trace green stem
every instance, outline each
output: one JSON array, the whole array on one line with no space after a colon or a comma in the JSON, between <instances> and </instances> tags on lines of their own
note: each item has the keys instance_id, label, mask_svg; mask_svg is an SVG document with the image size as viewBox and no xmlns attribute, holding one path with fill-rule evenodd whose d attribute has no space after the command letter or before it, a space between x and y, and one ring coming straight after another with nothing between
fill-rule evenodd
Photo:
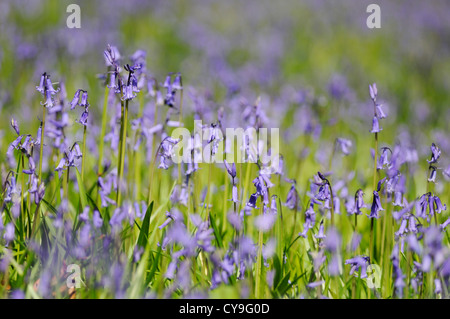
<instances>
[{"instance_id":1,"label":"green stem","mask_svg":"<svg viewBox=\"0 0 450 319\"><path fill-rule=\"evenodd\" d=\"M109 89L106 85L103 103L102 122L100 138L99 143L99 149L98 170L98 174L100 177L103 173L103 165L104 141L104 137L106 133L107 117L107 110L109 93Z\"/></svg>"},{"instance_id":2,"label":"green stem","mask_svg":"<svg viewBox=\"0 0 450 319\"><path fill-rule=\"evenodd\" d=\"M83 134L83 140L82 155L82 159L81 174L81 178L83 182L84 180L84 173L85 167L86 149L86 139L87 131L87 127L85 124Z\"/></svg>"},{"instance_id":3,"label":"green stem","mask_svg":"<svg viewBox=\"0 0 450 319\"><path fill-rule=\"evenodd\" d=\"M128 118L128 101L127 99L125 103L122 102L122 113L121 130L119 162L118 169L119 167L118 174L118 179L117 188L118 186L117 195L117 200L116 200L118 208L121 204L121 186L123 174L125 158L126 146L127 120L128 122L127 116Z\"/></svg>"},{"instance_id":4,"label":"green stem","mask_svg":"<svg viewBox=\"0 0 450 319\"><path fill-rule=\"evenodd\" d=\"M179 124L181 128L183 117L182 109L183 105L183 89L181 89L180 92L180 98L179 115ZM181 159L178 164L178 184L181 185L182 183L181 166Z\"/></svg>"},{"instance_id":5,"label":"green stem","mask_svg":"<svg viewBox=\"0 0 450 319\"><path fill-rule=\"evenodd\" d=\"M39 166L38 185L42 184L41 183L42 177L42 169L43 155L44 137L45 126L46 114L46 107L43 107L43 119L41 125L42 126L41 133L40 149Z\"/></svg>"}]
</instances>

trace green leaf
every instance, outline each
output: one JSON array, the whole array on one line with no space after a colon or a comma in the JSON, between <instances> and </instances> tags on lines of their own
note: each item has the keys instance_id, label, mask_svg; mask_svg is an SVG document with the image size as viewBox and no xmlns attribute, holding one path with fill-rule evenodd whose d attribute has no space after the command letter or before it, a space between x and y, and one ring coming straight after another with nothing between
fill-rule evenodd
<instances>
[{"instance_id":1,"label":"green leaf","mask_svg":"<svg viewBox=\"0 0 450 319\"><path fill-rule=\"evenodd\" d=\"M149 206L145 214L145 216L141 228L140 226L140 231L137 243L138 246L145 247L147 242L148 242L148 236L149 232L150 220L153 209L153 201L152 201Z\"/></svg>"},{"instance_id":2,"label":"green leaf","mask_svg":"<svg viewBox=\"0 0 450 319\"><path fill-rule=\"evenodd\" d=\"M88 206L88 202L86 194L86 191L82 180L81 175L78 170L79 169L75 169L76 173L77 181L79 189L80 199L82 207L83 210L86 206Z\"/></svg>"},{"instance_id":3,"label":"green leaf","mask_svg":"<svg viewBox=\"0 0 450 319\"><path fill-rule=\"evenodd\" d=\"M212 213L210 213L210 223L213 229L216 240L219 248L221 248L223 247L221 234L216 225L214 217Z\"/></svg>"}]
</instances>

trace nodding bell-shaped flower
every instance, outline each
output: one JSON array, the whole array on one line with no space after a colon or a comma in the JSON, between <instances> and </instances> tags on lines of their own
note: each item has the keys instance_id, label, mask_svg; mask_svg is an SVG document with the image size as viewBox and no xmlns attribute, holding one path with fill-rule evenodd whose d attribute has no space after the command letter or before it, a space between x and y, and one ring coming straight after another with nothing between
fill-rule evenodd
<instances>
[{"instance_id":1,"label":"nodding bell-shaped flower","mask_svg":"<svg viewBox=\"0 0 450 319\"><path fill-rule=\"evenodd\" d=\"M49 75L47 75L46 84L46 90L52 94L53 95L60 91L59 87L57 90L54 89Z\"/></svg>"},{"instance_id":2,"label":"nodding bell-shaped flower","mask_svg":"<svg viewBox=\"0 0 450 319\"><path fill-rule=\"evenodd\" d=\"M432 166L430 166L431 171L430 174L429 179L428 177L428 182L431 182L436 183L436 167Z\"/></svg>"},{"instance_id":3,"label":"nodding bell-shaped flower","mask_svg":"<svg viewBox=\"0 0 450 319\"><path fill-rule=\"evenodd\" d=\"M371 133L378 133L383 129L379 126L378 117L376 115L373 117L373 121Z\"/></svg>"},{"instance_id":4,"label":"nodding bell-shaped flower","mask_svg":"<svg viewBox=\"0 0 450 319\"><path fill-rule=\"evenodd\" d=\"M373 83L373 85L369 85L369 91L371 99L375 102L377 97L377 90L376 83Z\"/></svg>"},{"instance_id":5,"label":"nodding bell-shaped flower","mask_svg":"<svg viewBox=\"0 0 450 319\"><path fill-rule=\"evenodd\" d=\"M359 271L360 268L361 270L361 277L359 278L366 278L367 276L367 272L366 272L368 264L370 263L370 258L366 256L356 256L356 257L349 259L345 261L345 264L349 264L352 266L349 274L352 275L355 271Z\"/></svg>"},{"instance_id":6,"label":"nodding bell-shaped flower","mask_svg":"<svg viewBox=\"0 0 450 319\"><path fill-rule=\"evenodd\" d=\"M182 82L182 78L180 73L177 73L177 74L172 84L172 89L175 90L181 90L183 89Z\"/></svg>"},{"instance_id":7,"label":"nodding bell-shaped flower","mask_svg":"<svg viewBox=\"0 0 450 319\"><path fill-rule=\"evenodd\" d=\"M75 121L77 122L83 125L83 126L87 126L88 119L89 113L88 107L86 107L81 116L79 120Z\"/></svg>"},{"instance_id":8,"label":"nodding bell-shaped flower","mask_svg":"<svg viewBox=\"0 0 450 319\"><path fill-rule=\"evenodd\" d=\"M431 148L431 152L432 152L430 160L427 160L428 163L432 164L437 162L441 154L441 151L435 143L432 143Z\"/></svg>"},{"instance_id":9,"label":"nodding bell-shaped flower","mask_svg":"<svg viewBox=\"0 0 450 319\"><path fill-rule=\"evenodd\" d=\"M298 206L298 201L299 199L298 194L296 189L295 180L291 185L291 187L288 193L286 201L284 205L290 209L296 209Z\"/></svg>"},{"instance_id":10,"label":"nodding bell-shaped flower","mask_svg":"<svg viewBox=\"0 0 450 319\"><path fill-rule=\"evenodd\" d=\"M17 121L13 118L11 120L11 125L13 129L14 129L18 136L19 134L20 136L20 132Z\"/></svg>"},{"instance_id":11,"label":"nodding bell-shaped flower","mask_svg":"<svg viewBox=\"0 0 450 319\"><path fill-rule=\"evenodd\" d=\"M361 188L356 192L355 197L355 207L354 212L356 215L360 215L362 214L361 209L367 207L365 203L364 204L363 196L364 194Z\"/></svg>"},{"instance_id":12,"label":"nodding bell-shaped flower","mask_svg":"<svg viewBox=\"0 0 450 319\"><path fill-rule=\"evenodd\" d=\"M236 176L236 166L234 162L230 165L226 160L224 160L224 164L228 173L232 178L234 182L234 180Z\"/></svg>"},{"instance_id":13,"label":"nodding bell-shaped flower","mask_svg":"<svg viewBox=\"0 0 450 319\"><path fill-rule=\"evenodd\" d=\"M80 92L83 90L77 90L74 95L74 97L70 103L71 107L70 109L72 110L78 105L80 97Z\"/></svg>"},{"instance_id":14,"label":"nodding bell-shaped flower","mask_svg":"<svg viewBox=\"0 0 450 319\"><path fill-rule=\"evenodd\" d=\"M88 92L83 90L82 89L83 93L81 97L81 101L79 105L82 107L86 107L85 108L89 106L88 99Z\"/></svg>"},{"instance_id":15,"label":"nodding bell-shaped flower","mask_svg":"<svg viewBox=\"0 0 450 319\"><path fill-rule=\"evenodd\" d=\"M135 98L136 96L133 91L133 87L130 83L130 85L125 86L125 89L123 95L122 100L131 100Z\"/></svg>"},{"instance_id":16,"label":"nodding bell-shaped flower","mask_svg":"<svg viewBox=\"0 0 450 319\"><path fill-rule=\"evenodd\" d=\"M337 138L336 140L337 146L338 146L340 151L345 155L349 155L350 154L350 150L352 146L352 141L347 139L342 138Z\"/></svg>"},{"instance_id":17,"label":"nodding bell-shaped flower","mask_svg":"<svg viewBox=\"0 0 450 319\"><path fill-rule=\"evenodd\" d=\"M36 90L42 94L44 94L45 90L46 73L44 73L41 75L40 82L39 86L36 86Z\"/></svg>"},{"instance_id":18,"label":"nodding bell-shaped flower","mask_svg":"<svg viewBox=\"0 0 450 319\"><path fill-rule=\"evenodd\" d=\"M256 203L258 196L258 194L256 193L253 194L252 193L248 202L247 201L247 206L253 208L257 209L258 207L257 208Z\"/></svg>"},{"instance_id":19,"label":"nodding bell-shaped flower","mask_svg":"<svg viewBox=\"0 0 450 319\"><path fill-rule=\"evenodd\" d=\"M374 191L373 194L373 200L371 208L371 214L370 212L369 218L378 218L378 212L384 210L381 205L381 203L379 195L377 191Z\"/></svg>"},{"instance_id":20,"label":"nodding bell-shaped flower","mask_svg":"<svg viewBox=\"0 0 450 319\"><path fill-rule=\"evenodd\" d=\"M323 220L322 220L319 227L319 232L314 237L318 239L325 239L326 237L326 235L324 233L324 227Z\"/></svg>"}]
</instances>

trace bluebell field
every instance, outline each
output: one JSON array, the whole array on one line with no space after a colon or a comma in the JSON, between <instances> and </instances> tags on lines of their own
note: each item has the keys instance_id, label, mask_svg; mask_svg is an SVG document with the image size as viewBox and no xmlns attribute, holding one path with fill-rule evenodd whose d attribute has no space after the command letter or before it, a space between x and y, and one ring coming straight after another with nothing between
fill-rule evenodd
<instances>
[{"instance_id":1,"label":"bluebell field","mask_svg":"<svg viewBox=\"0 0 450 319\"><path fill-rule=\"evenodd\" d=\"M381 11L381 28L368 29L366 7L374 1L289 0L279 1L79 1L80 28L67 27L69 1L1 1L0 6L0 298L102 299L107 298L216 298L445 299L449 297L450 270L449 205L450 193L450 110L450 25L448 1L377 1ZM226 139L226 128L248 130L279 129L279 136L268 143L279 143L279 161L270 168L249 144ZM231 153L231 149L245 151L245 161L196 161L205 149L207 159ZM174 161L181 143L191 162ZM172 133L183 127L192 134L182 139ZM199 121L205 136L195 134Z\"/></svg>"}]
</instances>

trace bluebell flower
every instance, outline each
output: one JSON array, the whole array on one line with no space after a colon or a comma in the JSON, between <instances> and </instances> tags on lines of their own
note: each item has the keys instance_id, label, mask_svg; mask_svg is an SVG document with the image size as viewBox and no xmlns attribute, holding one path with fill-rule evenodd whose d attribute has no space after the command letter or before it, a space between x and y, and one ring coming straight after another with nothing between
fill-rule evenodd
<instances>
[{"instance_id":1,"label":"bluebell flower","mask_svg":"<svg viewBox=\"0 0 450 319\"><path fill-rule=\"evenodd\" d=\"M236 185L233 185L232 188L232 200L234 203L238 203L239 202L238 197L238 190Z\"/></svg>"},{"instance_id":2,"label":"bluebell flower","mask_svg":"<svg viewBox=\"0 0 450 319\"><path fill-rule=\"evenodd\" d=\"M298 194L296 188L296 184L294 180L291 185L291 187L288 193L286 201L284 204L287 207L292 210L294 210L298 208L298 203L299 199Z\"/></svg>"},{"instance_id":3,"label":"bluebell flower","mask_svg":"<svg viewBox=\"0 0 450 319\"><path fill-rule=\"evenodd\" d=\"M87 107L89 106L88 99L88 92L84 90L82 90L83 94L82 93L80 104L78 104L82 107L88 108Z\"/></svg>"},{"instance_id":4,"label":"bluebell flower","mask_svg":"<svg viewBox=\"0 0 450 319\"><path fill-rule=\"evenodd\" d=\"M434 196L434 202L436 206L436 213L440 214L443 210L446 210L447 206L445 204L443 205L439 197L438 196Z\"/></svg>"},{"instance_id":5,"label":"bluebell flower","mask_svg":"<svg viewBox=\"0 0 450 319\"><path fill-rule=\"evenodd\" d=\"M441 154L441 151L438 146L434 143L432 143L431 148L431 159L426 161L431 164L433 163L437 163L438 160Z\"/></svg>"},{"instance_id":6,"label":"bluebell flower","mask_svg":"<svg viewBox=\"0 0 450 319\"><path fill-rule=\"evenodd\" d=\"M377 90L376 83L373 83L373 85L369 85L369 91L371 99L375 102L377 97L377 92L378 94Z\"/></svg>"},{"instance_id":7,"label":"bluebell flower","mask_svg":"<svg viewBox=\"0 0 450 319\"><path fill-rule=\"evenodd\" d=\"M11 222L12 223L8 223L5 228L4 236L3 236L7 244L7 245L15 239L15 228L13 223Z\"/></svg>"},{"instance_id":8,"label":"bluebell flower","mask_svg":"<svg viewBox=\"0 0 450 319\"><path fill-rule=\"evenodd\" d=\"M356 257L349 259L346 260L345 263L351 265L350 275L353 275L353 273L358 272L361 268L361 277L359 278L366 278L367 276L367 267L370 262L370 261L369 257L365 256L356 256Z\"/></svg>"},{"instance_id":9,"label":"bluebell flower","mask_svg":"<svg viewBox=\"0 0 450 319\"><path fill-rule=\"evenodd\" d=\"M265 214L258 215L255 219L255 227L260 231L266 232L272 229L276 219L276 215L275 215L271 213L263 213Z\"/></svg>"},{"instance_id":10,"label":"bluebell flower","mask_svg":"<svg viewBox=\"0 0 450 319\"><path fill-rule=\"evenodd\" d=\"M242 229L242 221L241 217L237 214L233 212L229 212L227 216L228 221L232 226L234 228L239 231L240 230Z\"/></svg>"},{"instance_id":11,"label":"bluebell flower","mask_svg":"<svg viewBox=\"0 0 450 319\"><path fill-rule=\"evenodd\" d=\"M431 169L429 179L428 177L428 182L431 182L436 183L436 169L435 167L431 165L430 168Z\"/></svg>"},{"instance_id":12,"label":"bluebell flower","mask_svg":"<svg viewBox=\"0 0 450 319\"><path fill-rule=\"evenodd\" d=\"M317 200L324 201L329 199L331 195L330 191L329 186L328 184L325 184L321 185L318 192L315 197L316 197Z\"/></svg>"},{"instance_id":13,"label":"bluebell flower","mask_svg":"<svg viewBox=\"0 0 450 319\"><path fill-rule=\"evenodd\" d=\"M348 139L341 138L337 138L336 140L337 146L338 146L340 151L345 155L349 155L350 154L350 150L352 146L352 141Z\"/></svg>"},{"instance_id":14,"label":"bluebell flower","mask_svg":"<svg viewBox=\"0 0 450 319\"><path fill-rule=\"evenodd\" d=\"M379 195L377 191L374 191L373 194L373 200L371 208L371 212L369 216L369 218L378 218L378 212L384 210L381 205L380 199Z\"/></svg>"},{"instance_id":15,"label":"bluebell flower","mask_svg":"<svg viewBox=\"0 0 450 319\"><path fill-rule=\"evenodd\" d=\"M376 106L376 115L381 119L382 119L386 118L386 114L383 111L380 104L376 103L375 108Z\"/></svg>"},{"instance_id":16,"label":"bluebell flower","mask_svg":"<svg viewBox=\"0 0 450 319\"><path fill-rule=\"evenodd\" d=\"M182 90L183 88L182 82L182 78L180 73L177 73L174 80L172 84L172 89L177 90Z\"/></svg>"},{"instance_id":17,"label":"bluebell flower","mask_svg":"<svg viewBox=\"0 0 450 319\"><path fill-rule=\"evenodd\" d=\"M14 129L18 136L20 135L20 132L17 121L13 118L11 120L11 125L13 129Z\"/></svg>"},{"instance_id":18,"label":"bluebell flower","mask_svg":"<svg viewBox=\"0 0 450 319\"><path fill-rule=\"evenodd\" d=\"M326 235L324 233L324 229L323 220L321 220L319 227L319 232L314 237L318 239L322 239L326 238Z\"/></svg>"},{"instance_id":19,"label":"bluebell flower","mask_svg":"<svg viewBox=\"0 0 450 319\"><path fill-rule=\"evenodd\" d=\"M71 107L71 111L72 110L78 105L80 98L80 94L82 90L81 91L80 89L76 91L72 100L70 103Z\"/></svg>"},{"instance_id":20,"label":"bluebell flower","mask_svg":"<svg viewBox=\"0 0 450 319\"><path fill-rule=\"evenodd\" d=\"M398 244L397 242L394 246L391 256L391 258L393 266L393 277L395 278L394 285L395 289L396 287L396 292L399 298L403 298L403 288L406 286L404 280L406 277L402 272L400 265Z\"/></svg>"},{"instance_id":21,"label":"bluebell flower","mask_svg":"<svg viewBox=\"0 0 450 319\"><path fill-rule=\"evenodd\" d=\"M364 204L363 196L364 194L361 188L355 194L355 203L354 214L359 215L361 215L362 214L361 209L367 207L365 203Z\"/></svg>"},{"instance_id":22,"label":"bluebell flower","mask_svg":"<svg viewBox=\"0 0 450 319\"><path fill-rule=\"evenodd\" d=\"M382 147L380 151L380 155L378 160L377 163L377 169L383 169L384 166L389 167L391 163L390 162L388 159L388 151L392 152L389 147Z\"/></svg>"},{"instance_id":23,"label":"bluebell flower","mask_svg":"<svg viewBox=\"0 0 450 319\"><path fill-rule=\"evenodd\" d=\"M42 94L44 94L45 91L46 73L44 73L41 75L40 82L39 86L36 86L36 90Z\"/></svg>"},{"instance_id":24,"label":"bluebell flower","mask_svg":"<svg viewBox=\"0 0 450 319\"><path fill-rule=\"evenodd\" d=\"M87 106L81 115L80 119L75 121L77 122L84 126L87 126L88 122L89 114L89 109Z\"/></svg>"},{"instance_id":25,"label":"bluebell flower","mask_svg":"<svg viewBox=\"0 0 450 319\"><path fill-rule=\"evenodd\" d=\"M373 118L372 128L371 133L379 133L382 129L379 125L378 118L379 117L375 116Z\"/></svg>"},{"instance_id":26,"label":"bluebell flower","mask_svg":"<svg viewBox=\"0 0 450 319\"><path fill-rule=\"evenodd\" d=\"M256 202L258 198L258 193L253 193L255 194L251 194L249 201L247 202L247 206L251 207L255 209L257 209L256 204Z\"/></svg>"},{"instance_id":27,"label":"bluebell flower","mask_svg":"<svg viewBox=\"0 0 450 319\"><path fill-rule=\"evenodd\" d=\"M314 208L314 203L311 202L309 207L305 212L305 222L303 226L303 231L300 233L298 235L304 238L306 238L307 233L309 230L310 229L314 227L316 219Z\"/></svg>"},{"instance_id":28,"label":"bluebell flower","mask_svg":"<svg viewBox=\"0 0 450 319\"><path fill-rule=\"evenodd\" d=\"M229 175L232 177L233 181L236 176L236 166L234 162L230 165L226 160L224 160L224 164Z\"/></svg>"},{"instance_id":29,"label":"bluebell flower","mask_svg":"<svg viewBox=\"0 0 450 319\"><path fill-rule=\"evenodd\" d=\"M450 224L450 216L445 222L440 225L440 229L443 230L445 230L448 225Z\"/></svg>"},{"instance_id":30,"label":"bluebell flower","mask_svg":"<svg viewBox=\"0 0 450 319\"><path fill-rule=\"evenodd\" d=\"M100 228L103 224L103 219L102 219L98 210L94 210L93 219L93 224L95 228Z\"/></svg>"}]
</instances>

